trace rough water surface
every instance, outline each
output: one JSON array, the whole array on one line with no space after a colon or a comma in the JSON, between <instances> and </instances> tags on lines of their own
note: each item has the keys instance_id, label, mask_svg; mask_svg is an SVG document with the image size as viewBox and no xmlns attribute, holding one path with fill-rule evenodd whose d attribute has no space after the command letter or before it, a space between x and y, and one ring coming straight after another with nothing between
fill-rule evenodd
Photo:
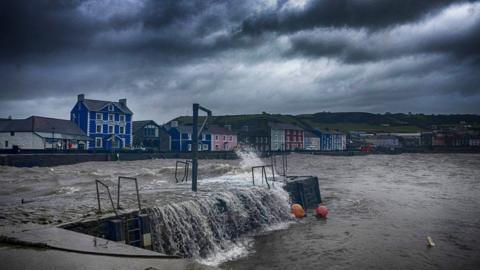
<instances>
[{"instance_id":1,"label":"rough water surface","mask_svg":"<svg viewBox=\"0 0 480 270\"><path fill-rule=\"evenodd\" d=\"M269 190L259 187L251 187L251 177L248 167L262 162L247 154L240 161L200 160L200 179L198 195L189 191L189 184L176 184L174 178L175 160L152 160L121 162L93 162L48 168L24 168L0 167L0 231L13 226L40 224L48 226L95 215L96 199L94 180L98 179L114 187L118 176L138 176L143 205L155 206L150 214L158 217L154 221L158 233L168 234L163 237L156 236L154 243L157 250L192 257L207 264L217 264L228 269L477 269L480 264L480 155L446 154L425 155L421 154L384 155L340 157L292 154L289 158L289 175L318 175L323 198L330 211L328 219L318 220L310 214L307 218L292 223L288 213L288 203L284 192L278 189ZM132 184L124 183L121 202L126 208L135 209L136 203ZM108 211L111 207L102 190L102 207ZM436 245L433 249L426 246L426 236L431 236ZM116 198L116 189L111 194Z\"/></svg>"}]
</instances>

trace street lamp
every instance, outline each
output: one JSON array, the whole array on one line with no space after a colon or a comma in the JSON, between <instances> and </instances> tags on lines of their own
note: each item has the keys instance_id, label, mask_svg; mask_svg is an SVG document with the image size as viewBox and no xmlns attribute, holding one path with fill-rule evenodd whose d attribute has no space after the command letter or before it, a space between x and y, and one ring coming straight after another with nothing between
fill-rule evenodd
<instances>
[{"instance_id":1,"label":"street lamp","mask_svg":"<svg viewBox=\"0 0 480 270\"><path fill-rule=\"evenodd\" d=\"M52 142L51 140L52 147L51 145L53 151L54 147L54 137L55 127L52 127Z\"/></svg>"}]
</instances>

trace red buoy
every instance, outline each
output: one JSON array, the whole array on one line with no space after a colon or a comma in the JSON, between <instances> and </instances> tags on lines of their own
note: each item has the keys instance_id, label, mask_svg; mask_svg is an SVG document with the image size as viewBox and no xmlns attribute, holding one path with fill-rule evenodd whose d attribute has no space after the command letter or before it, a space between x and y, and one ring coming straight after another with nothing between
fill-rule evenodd
<instances>
[{"instance_id":1,"label":"red buoy","mask_svg":"<svg viewBox=\"0 0 480 270\"><path fill-rule=\"evenodd\" d=\"M320 205L315 208L315 213L317 217L326 218L328 214L328 209L327 207L323 205Z\"/></svg>"}]
</instances>

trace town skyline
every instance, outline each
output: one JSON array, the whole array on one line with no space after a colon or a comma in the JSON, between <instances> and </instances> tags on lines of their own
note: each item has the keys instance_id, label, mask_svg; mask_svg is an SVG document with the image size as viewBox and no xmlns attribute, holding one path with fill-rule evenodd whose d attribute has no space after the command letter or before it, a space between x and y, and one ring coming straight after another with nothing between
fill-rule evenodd
<instances>
[{"instance_id":1,"label":"town skyline","mask_svg":"<svg viewBox=\"0 0 480 270\"><path fill-rule=\"evenodd\" d=\"M137 121L150 119L163 123L181 115L191 115L191 103L199 103L212 108L217 115L267 113L296 114L323 112L343 112L451 114L480 114L480 42L480 3L476 1L378 1L373 5L359 1L162 1L136 0L119 2L101 1L54 2L41 0L1 2L0 34L7 40L0 45L0 82L0 117L26 118L31 115L68 119L71 107L77 95L83 93L88 99L109 100L127 99Z\"/></svg>"}]
</instances>

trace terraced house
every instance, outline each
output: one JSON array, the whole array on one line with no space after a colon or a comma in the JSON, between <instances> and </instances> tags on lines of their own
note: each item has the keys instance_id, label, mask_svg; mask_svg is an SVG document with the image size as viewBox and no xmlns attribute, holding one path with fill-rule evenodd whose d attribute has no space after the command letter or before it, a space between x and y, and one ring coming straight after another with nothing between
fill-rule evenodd
<instances>
[{"instance_id":1,"label":"terraced house","mask_svg":"<svg viewBox=\"0 0 480 270\"><path fill-rule=\"evenodd\" d=\"M132 145L132 120L133 112L128 108L126 99L121 99L117 102L86 99L84 94L80 94L75 105L71 111L71 121L77 124L91 139L88 143L87 149L96 149L111 150L125 148L130 148Z\"/></svg>"}]
</instances>

